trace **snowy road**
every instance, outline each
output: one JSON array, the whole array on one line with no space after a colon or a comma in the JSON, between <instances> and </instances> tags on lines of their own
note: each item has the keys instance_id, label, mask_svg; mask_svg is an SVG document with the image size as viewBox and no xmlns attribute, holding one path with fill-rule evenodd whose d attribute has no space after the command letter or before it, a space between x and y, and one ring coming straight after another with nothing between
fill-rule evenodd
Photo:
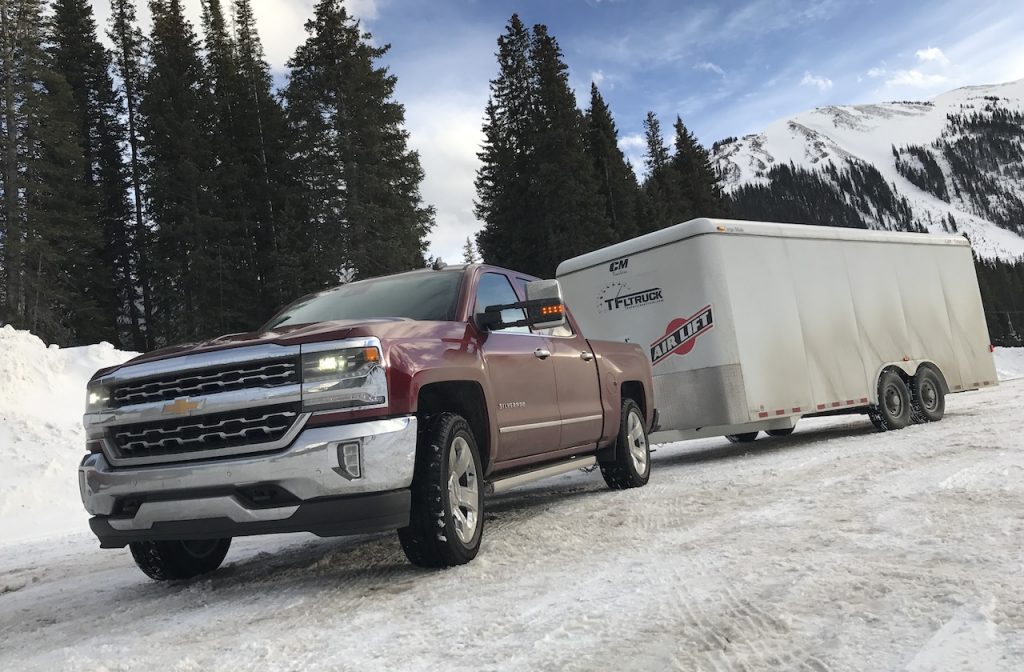
<instances>
[{"instance_id":1,"label":"snowy road","mask_svg":"<svg viewBox=\"0 0 1024 672\"><path fill-rule=\"evenodd\" d=\"M752 452L717 439L659 448L650 485L638 491L607 492L599 475L578 473L490 499L483 551L469 566L433 573L408 566L393 535L324 541L306 536L237 540L221 573L199 581L153 584L135 569L126 551L101 551L88 535L0 547L0 669L41 670L312 670L910 670L1024 670L1024 379L989 390L950 397L944 422L880 436L861 417L804 421L791 438L760 440Z\"/></svg>"}]
</instances>

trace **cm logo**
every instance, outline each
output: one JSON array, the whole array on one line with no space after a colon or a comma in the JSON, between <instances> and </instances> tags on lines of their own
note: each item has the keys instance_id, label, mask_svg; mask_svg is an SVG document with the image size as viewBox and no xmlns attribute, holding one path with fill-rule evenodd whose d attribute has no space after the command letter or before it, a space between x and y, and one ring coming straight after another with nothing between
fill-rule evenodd
<instances>
[{"instance_id":1,"label":"cm logo","mask_svg":"<svg viewBox=\"0 0 1024 672\"><path fill-rule=\"evenodd\" d=\"M628 268L629 258L623 258L614 261L610 263L608 271L616 275L621 274L626 272Z\"/></svg>"}]
</instances>

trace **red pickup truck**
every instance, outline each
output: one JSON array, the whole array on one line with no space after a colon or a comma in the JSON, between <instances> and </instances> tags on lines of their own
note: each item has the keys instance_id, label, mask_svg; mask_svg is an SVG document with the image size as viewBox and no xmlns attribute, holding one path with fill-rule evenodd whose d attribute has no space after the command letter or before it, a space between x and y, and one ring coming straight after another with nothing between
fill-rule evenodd
<instances>
[{"instance_id":1,"label":"red pickup truck","mask_svg":"<svg viewBox=\"0 0 1024 672\"><path fill-rule=\"evenodd\" d=\"M484 494L596 464L611 488L633 488L647 483L650 467L647 433L654 420L651 367L644 351L636 344L587 340L563 305L558 283L490 266L470 265L423 270L351 283L299 299L279 312L259 331L163 349L96 373L87 387L87 453L78 471L82 498L102 547L129 547L138 566L153 579L189 578L219 567L234 536L304 531L327 537L396 529L409 561L428 568L466 563L477 554L484 525Z\"/></svg>"}]
</instances>

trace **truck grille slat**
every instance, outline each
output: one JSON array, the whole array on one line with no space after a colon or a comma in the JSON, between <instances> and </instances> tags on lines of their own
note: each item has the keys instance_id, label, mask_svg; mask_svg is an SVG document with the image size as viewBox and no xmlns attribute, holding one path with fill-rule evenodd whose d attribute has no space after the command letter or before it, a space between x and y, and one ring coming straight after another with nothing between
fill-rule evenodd
<instances>
[{"instance_id":1,"label":"truck grille slat","mask_svg":"<svg viewBox=\"0 0 1024 672\"><path fill-rule=\"evenodd\" d=\"M188 372L180 372L157 378L127 382L116 387L112 392L111 405L116 408L131 405L174 400L181 397L198 396L251 388L269 388L299 383L298 363L295 357L247 364L237 364Z\"/></svg>"},{"instance_id":2,"label":"truck grille slat","mask_svg":"<svg viewBox=\"0 0 1024 672\"><path fill-rule=\"evenodd\" d=\"M112 442L118 458L129 459L164 456L171 458L187 453L202 458L203 452L252 444L258 452L260 444L279 440L289 431L299 416L299 409L293 404L281 406L274 406L144 423L119 426L112 431Z\"/></svg>"}]
</instances>

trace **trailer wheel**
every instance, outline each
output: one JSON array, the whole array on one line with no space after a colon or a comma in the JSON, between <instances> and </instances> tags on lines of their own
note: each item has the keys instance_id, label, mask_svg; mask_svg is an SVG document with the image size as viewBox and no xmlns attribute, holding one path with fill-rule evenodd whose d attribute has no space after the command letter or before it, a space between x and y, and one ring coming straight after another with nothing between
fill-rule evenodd
<instances>
[{"instance_id":1,"label":"trailer wheel","mask_svg":"<svg viewBox=\"0 0 1024 672\"><path fill-rule=\"evenodd\" d=\"M743 433L731 435L725 435L726 439L733 443L750 443L755 441L759 432L750 432L748 433Z\"/></svg>"},{"instance_id":2,"label":"trailer wheel","mask_svg":"<svg viewBox=\"0 0 1024 672\"><path fill-rule=\"evenodd\" d=\"M795 431L795 426L793 427L778 429L765 430L768 435L772 437L783 437L791 435Z\"/></svg>"},{"instance_id":3,"label":"trailer wheel","mask_svg":"<svg viewBox=\"0 0 1024 672\"><path fill-rule=\"evenodd\" d=\"M614 458L599 462L601 473L608 487L614 490L641 487L648 482L650 474L650 447L644 417L638 405L632 399L623 399L621 408L619 433L614 449Z\"/></svg>"},{"instance_id":4,"label":"trailer wheel","mask_svg":"<svg viewBox=\"0 0 1024 672\"><path fill-rule=\"evenodd\" d=\"M880 431L889 431L903 429L912 422L912 408L910 391L901 376L894 371L886 370L880 376L878 388L878 404L870 408L869 417L876 428Z\"/></svg>"},{"instance_id":5,"label":"trailer wheel","mask_svg":"<svg viewBox=\"0 0 1024 672\"><path fill-rule=\"evenodd\" d=\"M929 368L921 368L911 381L911 389L913 416L914 422L938 422L944 417L944 395L941 382L937 374Z\"/></svg>"}]
</instances>

